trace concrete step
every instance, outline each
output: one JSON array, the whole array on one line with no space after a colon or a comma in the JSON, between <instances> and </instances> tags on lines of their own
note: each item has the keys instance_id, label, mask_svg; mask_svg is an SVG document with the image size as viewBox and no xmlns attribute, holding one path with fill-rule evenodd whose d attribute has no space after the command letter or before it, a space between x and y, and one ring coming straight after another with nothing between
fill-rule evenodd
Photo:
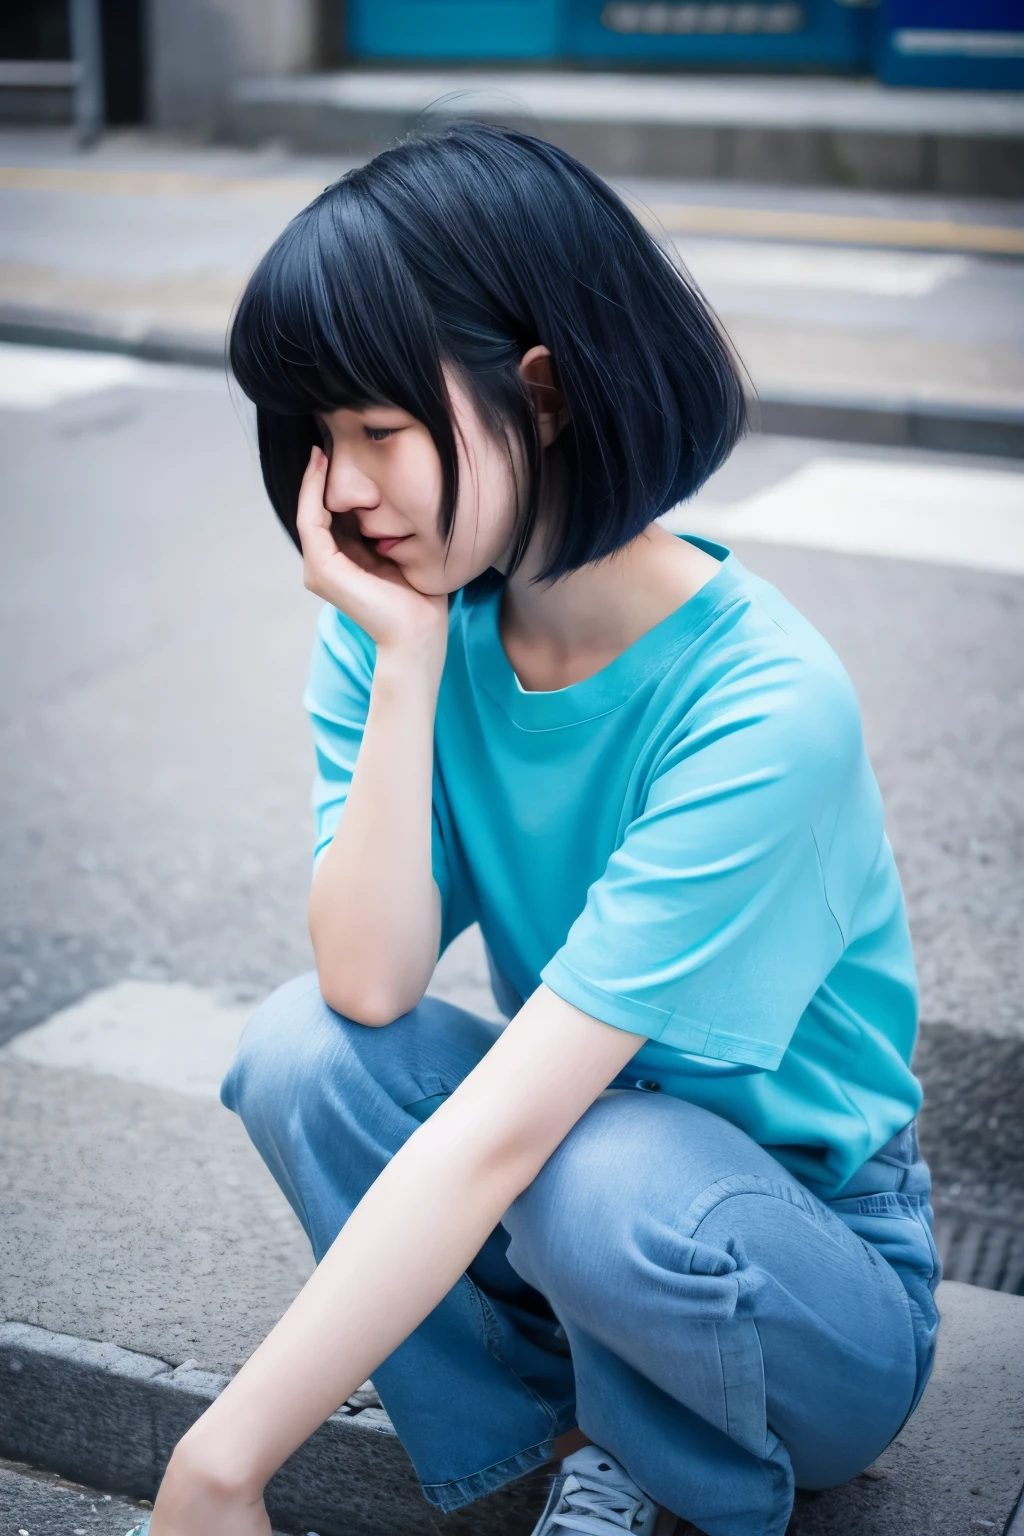
<instances>
[{"instance_id":1,"label":"concrete step","mask_svg":"<svg viewBox=\"0 0 1024 1536\"><path fill-rule=\"evenodd\" d=\"M278 140L297 150L361 155L375 152L411 129L441 101L442 109L519 122L606 174L732 179L750 182L847 186L1013 198L1024 193L1024 103L1017 94L892 90L870 81L577 72L452 70L442 71L351 69L330 74L242 80L235 86L225 113L224 132L246 145Z\"/></svg>"},{"instance_id":2,"label":"concrete step","mask_svg":"<svg viewBox=\"0 0 1024 1536\"><path fill-rule=\"evenodd\" d=\"M798 1496L788 1536L828 1536L843 1530L866 1536L957 1536L978 1529L1006 1533L1020 1501L1024 1474L1022 1371L1024 1367L1024 1300L945 1281L938 1292L943 1319L935 1370L916 1414L878 1460L860 1476L835 1490ZM138 1498L153 1497L173 1443L225 1386L228 1378L115 1348L18 1324L0 1324L0 1453ZM466 1536L528 1536L544 1501L546 1477L537 1472L445 1519L424 1502L407 1459L385 1413L370 1407L358 1413L337 1413L293 1456L268 1487L268 1507L275 1523L288 1532L315 1528L326 1536L432 1536L443 1530Z\"/></svg>"},{"instance_id":3,"label":"concrete step","mask_svg":"<svg viewBox=\"0 0 1024 1536\"><path fill-rule=\"evenodd\" d=\"M20 1035L0 1052L0 1108L6 1167L0 1194L0 1453L102 1488L150 1499L175 1440L250 1353L303 1283L312 1266L304 1236L235 1119L217 1103L217 1086L249 1007L186 984L128 981L103 990ZM799 1501L791 1536L822 1536L841 1529L867 1536L954 1536L975 1528L1002 1531L1024 1481L1024 1299L946 1280L939 1295L945 1320L939 1362L919 1412L873 1469L842 1489ZM283 1531L317 1530L321 1536L427 1536L441 1529L476 1536L527 1536L544 1496L543 1478L528 1480L444 1522L426 1506L386 1415L365 1395L315 1435L272 1489L272 1516ZM965 1120L991 1118L997 1088L1002 1104L1014 1101L1009 1076L1024 1056L1021 1040L930 1039L921 1041L935 1082L957 1082L956 1063L974 1062L978 1103L934 1095L943 1119L924 1140L941 1148ZM466 1007L496 1018L478 936L472 929L446 952L433 989ZM977 1220L986 1193L969 1184L990 1163L1012 1184L1021 1148L1011 1136L972 1164L961 1145L944 1153L961 1182L961 1205ZM986 1067L976 1065L987 1049L1003 1053Z\"/></svg>"}]
</instances>

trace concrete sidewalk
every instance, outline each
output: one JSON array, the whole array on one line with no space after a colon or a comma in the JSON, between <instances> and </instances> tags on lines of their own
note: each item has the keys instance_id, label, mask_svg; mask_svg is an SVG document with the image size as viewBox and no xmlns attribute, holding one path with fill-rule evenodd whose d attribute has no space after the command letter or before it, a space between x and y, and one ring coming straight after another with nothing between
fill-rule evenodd
<instances>
[{"instance_id":1,"label":"concrete sidewalk","mask_svg":"<svg viewBox=\"0 0 1024 1536\"><path fill-rule=\"evenodd\" d=\"M295 150L367 155L410 129L436 108L514 120L558 143L605 174L734 179L750 182L855 186L964 195L1018 197L1024 193L1024 105L1016 93L898 90L866 80L544 70L402 70L359 68L318 76L292 76L242 81L233 89L224 128L245 144L281 140Z\"/></svg>"},{"instance_id":2,"label":"concrete sidewalk","mask_svg":"<svg viewBox=\"0 0 1024 1536\"><path fill-rule=\"evenodd\" d=\"M645 182L623 187L673 243L718 312L750 376L758 427L766 432L1024 456L1024 264L1012 253L1024 247L1020 207L865 199L834 194L812 207L748 192L739 204L734 190L716 202L705 185ZM286 221L349 163L182 149L130 138L108 142L99 154L83 158L58 139L7 134L0 143L0 287L0 338L102 348L223 367L226 326L247 273ZM895 249L884 245L891 225Z\"/></svg>"}]
</instances>

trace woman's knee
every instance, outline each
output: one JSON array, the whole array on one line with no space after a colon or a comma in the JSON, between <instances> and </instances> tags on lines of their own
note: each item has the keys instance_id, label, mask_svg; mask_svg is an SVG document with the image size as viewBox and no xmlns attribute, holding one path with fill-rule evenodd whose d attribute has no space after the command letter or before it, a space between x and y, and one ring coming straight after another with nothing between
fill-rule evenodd
<instances>
[{"instance_id":1,"label":"woman's knee","mask_svg":"<svg viewBox=\"0 0 1024 1536\"><path fill-rule=\"evenodd\" d=\"M503 1218L511 1239L507 1258L521 1276L549 1297L588 1296L617 1284L613 1275L633 1246L637 1206L624 1187L632 1182L627 1113L623 1115L611 1101L597 1101L576 1124Z\"/></svg>"},{"instance_id":2,"label":"woman's knee","mask_svg":"<svg viewBox=\"0 0 1024 1536\"><path fill-rule=\"evenodd\" d=\"M651 1287L656 1292L684 1275L719 1279L736 1271L737 1259L728 1246L700 1232L700 1218L710 1192L724 1179L761 1174L777 1165L750 1142L756 1169L745 1164L746 1138L731 1126L718 1138L718 1117L680 1100L656 1100L646 1095L626 1093L598 1101L581 1119L503 1219L512 1238L507 1257L524 1279L552 1298L587 1298L588 1309L599 1307L602 1294L617 1308L625 1295Z\"/></svg>"},{"instance_id":3,"label":"woman's knee","mask_svg":"<svg viewBox=\"0 0 1024 1536\"><path fill-rule=\"evenodd\" d=\"M232 1063L221 1087L221 1099L225 1106L239 1114L247 1125L257 1119L262 1122L288 1109L314 1091L330 1062L336 1067L339 1050L344 1050L345 1030L356 1027L329 1009L322 997L315 973L306 974L281 986L262 1003L245 1026Z\"/></svg>"}]
</instances>

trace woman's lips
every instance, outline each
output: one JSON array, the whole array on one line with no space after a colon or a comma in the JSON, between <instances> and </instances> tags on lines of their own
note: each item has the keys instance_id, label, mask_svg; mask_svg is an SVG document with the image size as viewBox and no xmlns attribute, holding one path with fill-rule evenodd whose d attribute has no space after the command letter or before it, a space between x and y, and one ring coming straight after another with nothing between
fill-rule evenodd
<instances>
[{"instance_id":1,"label":"woman's lips","mask_svg":"<svg viewBox=\"0 0 1024 1536\"><path fill-rule=\"evenodd\" d=\"M411 535L386 537L373 540L377 553L381 555L386 555L399 544L406 541Z\"/></svg>"}]
</instances>

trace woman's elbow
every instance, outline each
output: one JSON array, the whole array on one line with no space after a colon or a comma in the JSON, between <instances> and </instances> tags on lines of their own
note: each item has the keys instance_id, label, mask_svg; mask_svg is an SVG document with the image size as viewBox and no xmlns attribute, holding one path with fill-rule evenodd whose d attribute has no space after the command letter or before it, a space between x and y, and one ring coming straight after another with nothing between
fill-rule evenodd
<instances>
[{"instance_id":1,"label":"woman's elbow","mask_svg":"<svg viewBox=\"0 0 1024 1536\"><path fill-rule=\"evenodd\" d=\"M372 1027L381 1027L390 1023L417 1005L421 998L404 998L386 988L361 984L350 976L342 976L323 966L318 966L318 978L321 994L327 1004L332 1010L356 1023Z\"/></svg>"}]
</instances>

